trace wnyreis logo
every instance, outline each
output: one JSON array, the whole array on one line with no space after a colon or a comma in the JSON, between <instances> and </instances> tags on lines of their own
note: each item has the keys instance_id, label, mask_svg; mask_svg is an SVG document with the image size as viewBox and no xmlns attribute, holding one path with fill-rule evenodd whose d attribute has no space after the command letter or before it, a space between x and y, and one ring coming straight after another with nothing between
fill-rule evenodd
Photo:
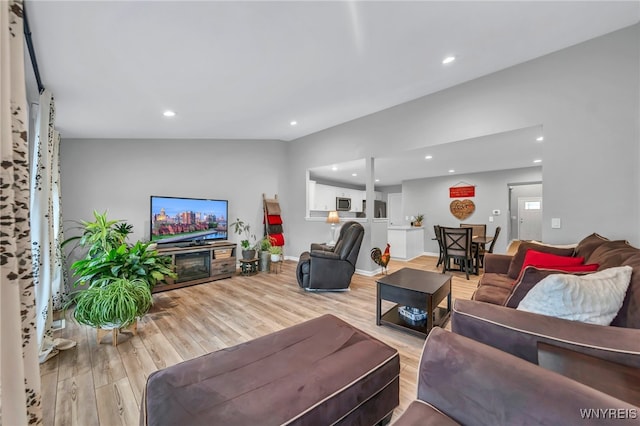
<instances>
[{"instance_id":1,"label":"wnyreis logo","mask_svg":"<svg viewBox=\"0 0 640 426\"><path fill-rule=\"evenodd\" d=\"M599 408L590 408L586 409L580 409L580 415L582 419L607 419L605 420L614 419L638 419L638 409L634 408L627 409L623 408L607 408L603 409Z\"/></svg>"}]
</instances>

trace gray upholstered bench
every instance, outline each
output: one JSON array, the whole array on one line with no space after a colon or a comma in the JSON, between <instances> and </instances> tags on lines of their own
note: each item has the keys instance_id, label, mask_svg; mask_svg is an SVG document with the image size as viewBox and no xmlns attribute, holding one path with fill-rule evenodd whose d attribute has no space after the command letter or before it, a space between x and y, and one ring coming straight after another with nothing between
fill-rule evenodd
<instances>
[{"instance_id":1,"label":"gray upholstered bench","mask_svg":"<svg viewBox=\"0 0 640 426\"><path fill-rule=\"evenodd\" d=\"M399 356L397 350L391 347L331 315L325 315L236 346L217 351L152 373L148 378L141 408L141 425L286 425L372 425L390 420L392 412L399 402Z\"/></svg>"}]
</instances>

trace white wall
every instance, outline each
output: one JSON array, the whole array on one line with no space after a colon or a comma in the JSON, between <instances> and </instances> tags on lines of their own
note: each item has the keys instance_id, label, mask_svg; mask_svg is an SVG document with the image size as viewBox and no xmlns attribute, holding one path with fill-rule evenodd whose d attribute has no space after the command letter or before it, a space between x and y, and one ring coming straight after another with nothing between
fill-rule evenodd
<instances>
[{"instance_id":1,"label":"white wall","mask_svg":"<svg viewBox=\"0 0 640 426\"><path fill-rule=\"evenodd\" d=\"M287 143L274 141L239 141L63 140L61 148L64 220L89 218L93 209L109 209L111 218L126 218L136 227L136 237L148 237L148 197L151 193L230 199L230 219L239 216L254 223L258 229L261 222L261 194L280 194L288 254L295 256L308 249L310 242L326 241L327 223L305 220L307 169L332 163L375 157L388 157L391 150L407 150L543 124L545 137L543 148L544 190L543 241L552 242L576 241L592 232L640 245L640 28L640 23L628 28L428 96ZM357 268L374 270L368 254L374 242L370 231L362 249ZM551 217L562 218L562 229L550 229Z\"/></svg>"},{"instance_id":2,"label":"white wall","mask_svg":"<svg viewBox=\"0 0 640 426\"><path fill-rule=\"evenodd\" d=\"M108 211L110 219L124 219L134 226L134 233L130 238L132 242L138 239L149 240L150 195L224 199L229 200L229 220L233 221L237 217L249 222L258 236L262 236L262 193L272 198L277 192L280 199L286 199L279 185L285 181L286 143L279 141L159 140L84 140L66 139L61 142L61 174L64 218L66 227L71 220L91 220L93 210ZM287 210L283 212L284 229L287 230ZM231 234L230 241L240 241L236 234Z\"/></svg>"},{"instance_id":3,"label":"white wall","mask_svg":"<svg viewBox=\"0 0 640 426\"><path fill-rule=\"evenodd\" d=\"M434 225L453 227L458 227L460 223L483 223L487 225L487 235L494 235L496 226L501 226L501 232L493 251L500 254L506 252L509 221L509 194L508 183L538 181L542 180L542 167L536 167L526 168L482 173L411 180L403 182L404 215L415 215L422 212L425 216L423 226L425 230L425 239L424 246L426 252L435 253L439 251L437 243L434 239ZM452 201L457 199L449 198L449 189L462 180L475 186L475 196L468 198L474 202L476 208L474 214L464 220L459 220L451 214L449 206ZM494 222L488 222L494 208L501 210L501 215L493 216Z\"/></svg>"},{"instance_id":4,"label":"white wall","mask_svg":"<svg viewBox=\"0 0 640 426\"><path fill-rule=\"evenodd\" d=\"M305 169L334 162L371 157L388 157L389 150L406 150L543 124L545 137L543 148L544 188L543 239L549 243L576 241L593 232L617 239L627 239L635 245L640 245L640 122L640 23L628 28L395 107L294 141L290 144L291 166L288 186L290 221L294 251L303 249L317 227L304 221ZM551 217L562 218L562 229L551 229Z\"/></svg>"}]
</instances>

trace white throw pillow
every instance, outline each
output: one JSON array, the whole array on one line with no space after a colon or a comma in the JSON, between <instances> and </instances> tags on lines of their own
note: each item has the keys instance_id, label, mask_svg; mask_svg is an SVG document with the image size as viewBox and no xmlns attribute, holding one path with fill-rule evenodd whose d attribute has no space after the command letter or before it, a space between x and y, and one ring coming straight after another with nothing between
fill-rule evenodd
<instances>
[{"instance_id":1,"label":"white throw pillow","mask_svg":"<svg viewBox=\"0 0 640 426\"><path fill-rule=\"evenodd\" d=\"M621 266L607 269L587 275L553 274L546 277L534 286L521 301L516 309L549 316L602 325L610 325L622 306L630 281L633 267L627 266Z\"/></svg>"}]
</instances>

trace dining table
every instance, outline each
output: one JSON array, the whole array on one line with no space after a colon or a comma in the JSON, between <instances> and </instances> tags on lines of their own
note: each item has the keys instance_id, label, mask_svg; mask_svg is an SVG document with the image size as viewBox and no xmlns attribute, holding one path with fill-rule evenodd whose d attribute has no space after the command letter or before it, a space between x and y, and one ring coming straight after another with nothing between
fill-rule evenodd
<instances>
[{"instance_id":1,"label":"dining table","mask_svg":"<svg viewBox=\"0 0 640 426\"><path fill-rule=\"evenodd\" d=\"M480 248L484 249L486 244L490 244L494 238L493 236L472 236L472 242L473 250L475 253L475 261L473 274L479 275L480 255Z\"/></svg>"}]
</instances>

